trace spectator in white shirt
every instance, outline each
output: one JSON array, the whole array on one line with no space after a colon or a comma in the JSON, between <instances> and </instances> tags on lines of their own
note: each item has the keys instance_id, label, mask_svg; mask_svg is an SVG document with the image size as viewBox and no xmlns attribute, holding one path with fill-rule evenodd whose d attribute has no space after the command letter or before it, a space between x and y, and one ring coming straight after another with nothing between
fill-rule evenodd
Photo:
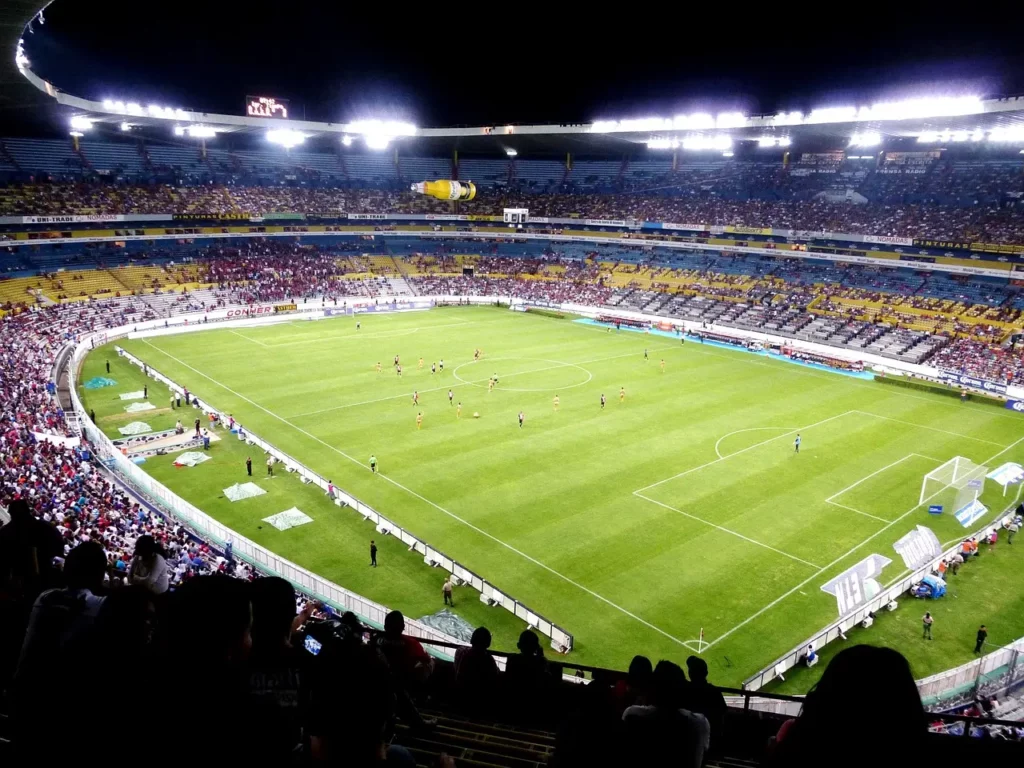
<instances>
[{"instance_id":1,"label":"spectator in white shirt","mask_svg":"<svg viewBox=\"0 0 1024 768\"><path fill-rule=\"evenodd\" d=\"M161 594L167 591L169 584L169 573L163 550L150 535L145 535L138 538L135 544L134 556L129 568L129 582L135 585L144 586L155 594Z\"/></svg>"}]
</instances>

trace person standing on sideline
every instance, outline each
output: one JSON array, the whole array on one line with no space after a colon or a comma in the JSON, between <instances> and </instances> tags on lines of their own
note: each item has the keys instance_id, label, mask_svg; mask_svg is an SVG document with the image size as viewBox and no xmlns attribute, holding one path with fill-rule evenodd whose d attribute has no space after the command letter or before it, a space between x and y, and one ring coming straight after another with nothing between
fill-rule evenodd
<instances>
[{"instance_id":1,"label":"person standing on sideline","mask_svg":"<svg viewBox=\"0 0 1024 768\"><path fill-rule=\"evenodd\" d=\"M923 639L932 639L932 632L933 618L928 611L924 615L922 620L923 624Z\"/></svg>"},{"instance_id":2,"label":"person standing on sideline","mask_svg":"<svg viewBox=\"0 0 1024 768\"><path fill-rule=\"evenodd\" d=\"M247 474L250 478L252 475L252 462L251 457L247 457L245 462Z\"/></svg>"},{"instance_id":3,"label":"person standing on sideline","mask_svg":"<svg viewBox=\"0 0 1024 768\"><path fill-rule=\"evenodd\" d=\"M523 426L525 416L523 411L518 412L518 418L519 428L521 429Z\"/></svg>"},{"instance_id":4,"label":"person standing on sideline","mask_svg":"<svg viewBox=\"0 0 1024 768\"><path fill-rule=\"evenodd\" d=\"M173 392L170 396L170 405L172 410L175 409L175 404L176 398Z\"/></svg>"},{"instance_id":5,"label":"person standing on sideline","mask_svg":"<svg viewBox=\"0 0 1024 768\"><path fill-rule=\"evenodd\" d=\"M988 633L985 625L981 625L977 632L976 639L976 644L974 649L974 653L977 654L981 653L987 638Z\"/></svg>"},{"instance_id":6,"label":"person standing on sideline","mask_svg":"<svg viewBox=\"0 0 1024 768\"><path fill-rule=\"evenodd\" d=\"M90 421L95 424L95 414L94 409L90 409Z\"/></svg>"},{"instance_id":7,"label":"person standing on sideline","mask_svg":"<svg viewBox=\"0 0 1024 768\"><path fill-rule=\"evenodd\" d=\"M1011 545L1015 536L1019 529L1019 527L1015 521L1012 519L1007 527L1008 534L1007 543Z\"/></svg>"},{"instance_id":8,"label":"person standing on sideline","mask_svg":"<svg viewBox=\"0 0 1024 768\"><path fill-rule=\"evenodd\" d=\"M110 367L109 360L107 360L106 362L105 360L106 372L108 375L110 372Z\"/></svg>"},{"instance_id":9,"label":"person standing on sideline","mask_svg":"<svg viewBox=\"0 0 1024 768\"><path fill-rule=\"evenodd\" d=\"M273 456L269 456L266 463L267 465L267 474L269 477L273 477L273 472L274 458Z\"/></svg>"},{"instance_id":10,"label":"person standing on sideline","mask_svg":"<svg viewBox=\"0 0 1024 768\"><path fill-rule=\"evenodd\" d=\"M144 391L143 389L144 395L144 399L148 399L148 385L144 385Z\"/></svg>"},{"instance_id":11,"label":"person standing on sideline","mask_svg":"<svg viewBox=\"0 0 1024 768\"><path fill-rule=\"evenodd\" d=\"M201 423L199 418L196 418L194 422L195 432L195 437L198 438L200 437Z\"/></svg>"},{"instance_id":12,"label":"person standing on sideline","mask_svg":"<svg viewBox=\"0 0 1024 768\"><path fill-rule=\"evenodd\" d=\"M648 351L645 347L644 354L644 359L645 361L649 361L649 358Z\"/></svg>"},{"instance_id":13,"label":"person standing on sideline","mask_svg":"<svg viewBox=\"0 0 1024 768\"><path fill-rule=\"evenodd\" d=\"M800 434L798 433L795 438L794 443L795 453L799 453L800 450L801 438Z\"/></svg>"},{"instance_id":14,"label":"person standing on sideline","mask_svg":"<svg viewBox=\"0 0 1024 768\"><path fill-rule=\"evenodd\" d=\"M377 460L375 455L371 455L369 459L369 463L372 474L377 472Z\"/></svg>"},{"instance_id":15,"label":"person standing on sideline","mask_svg":"<svg viewBox=\"0 0 1024 768\"><path fill-rule=\"evenodd\" d=\"M378 549L376 545L374 540L371 540L370 545L370 554L371 560L370 567L377 567L377 553Z\"/></svg>"},{"instance_id":16,"label":"person standing on sideline","mask_svg":"<svg viewBox=\"0 0 1024 768\"><path fill-rule=\"evenodd\" d=\"M444 601L444 605L454 607L453 596L452 597L453 589L450 576L448 576L443 585L442 589Z\"/></svg>"}]
</instances>

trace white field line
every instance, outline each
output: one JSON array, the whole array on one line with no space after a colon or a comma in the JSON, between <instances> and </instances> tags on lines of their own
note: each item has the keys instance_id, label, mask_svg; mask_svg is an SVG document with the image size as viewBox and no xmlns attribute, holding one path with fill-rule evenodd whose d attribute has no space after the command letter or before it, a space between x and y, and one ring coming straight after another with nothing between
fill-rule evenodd
<instances>
[{"instance_id":1,"label":"white field line","mask_svg":"<svg viewBox=\"0 0 1024 768\"><path fill-rule=\"evenodd\" d=\"M239 337L251 342L259 345L266 348L269 348L274 345L269 345L264 343L260 341L249 337L245 335L234 330L229 329L229 332Z\"/></svg>"},{"instance_id":2,"label":"white field line","mask_svg":"<svg viewBox=\"0 0 1024 768\"><path fill-rule=\"evenodd\" d=\"M748 447L698 466L687 470L636 490L634 494L638 495L642 492L687 475L746 452L796 433L809 430L842 417L857 412L855 411L847 411L800 428L791 430L775 437L753 444Z\"/></svg>"},{"instance_id":3,"label":"white field line","mask_svg":"<svg viewBox=\"0 0 1024 768\"><path fill-rule=\"evenodd\" d=\"M836 374L827 372L802 369L794 365L784 365L780 367L756 360L742 359L740 350L731 351L723 349L719 351L706 348L702 349L699 344L687 344L686 348L693 353L722 358L727 357L744 364L770 368L793 375L809 376L837 383L841 382L849 385L861 387L875 387L874 383L846 376L841 377ZM938 398L930 398L902 392L888 391L885 396L908 398L922 401L937 406L942 406L963 409L963 405L943 402ZM1006 413L991 413L987 415L1000 418L1020 420L1020 417ZM750 355L744 351L742 354Z\"/></svg>"},{"instance_id":4,"label":"white field line","mask_svg":"<svg viewBox=\"0 0 1024 768\"><path fill-rule=\"evenodd\" d=\"M757 427L738 430L723 435L715 444L715 451L720 460L727 457L722 455L719 449L720 443L727 438L734 435L747 432L758 431L787 431L791 433L799 430L799 428L779 427Z\"/></svg>"},{"instance_id":5,"label":"white field line","mask_svg":"<svg viewBox=\"0 0 1024 768\"><path fill-rule=\"evenodd\" d=\"M826 499L826 502L830 502L834 499L853 489L862 483L883 472L907 460L921 454L911 453L869 474L843 489L835 493Z\"/></svg>"},{"instance_id":6,"label":"white field line","mask_svg":"<svg viewBox=\"0 0 1024 768\"><path fill-rule=\"evenodd\" d=\"M685 642L547 565L423 496L378 471L377 476L401 490L427 504L435 509L573 586L676 643L685 647ZM167 357L262 411L353 463L368 470L369 466L289 421L221 383L154 345L147 340L143 339L145 343Z\"/></svg>"},{"instance_id":7,"label":"white field line","mask_svg":"<svg viewBox=\"0 0 1024 768\"><path fill-rule=\"evenodd\" d=\"M643 495L640 491L634 491L634 495L647 501L713 528L741 539L747 542L771 551L795 561L819 570L822 567L754 539L728 528L721 526L662 502Z\"/></svg>"},{"instance_id":8,"label":"white field line","mask_svg":"<svg viewBox=\"0 0 1024 768\"><path fill-rule=\"evenodd\" d=\"M958 437L962 439L975 441L1003 447L1003 444L988 440L947 430L932 427L877 414L872 412L862 411L858 410L857 413L864 415L886 420L905 425Z\"/></svg>"},{"instance_id":9,"label":"white field line","mask_svg":"<svg viewBox=\"0 0 1024 768\"><path fill-rule=\"evenodd\" d=\"M847 510L883 523L889 522L888 520L862 511L852 507L828 500L824 503Z\"/></svg>"},{"instance_id":10,"label":"white field line","mask_svg":"<svg viewBox=\"0 0 1024 768\"><path fill-rule=\"evenodd\" d=\"M712 641L706 643L704 648L710 648L759 617L791 595L801 589L823 573L852 554L887 530L907 517L944 490L942 489L915 506L914 506L839 557L808 578L762 608ZM981 463L986 465L1024 441L1024 437L1022 437Z\"/></svg>"},{"instance_id":11,"label":"white field line","mask_svg":"<svg viewBox=\"0 0 1024 768\"><path fill-rule=\"evenodd\" d=\"M302 339L294 341L282 341L278 343L263 345L272 348L318 343L328 344L337 341L345 341L361 339L396 338L416 334L417 332L475 324L471 321L424 326L418 326L410 328L397 328L392 330L382 331L359 332L309 339Z\"/></svg>"},{"instance_id":12,"label":"white field line","mask_svg":"<svg viewBox=\"0 0 1024 768\"><path fill-rule=\"evenodd\" d=\"M613 360L638 355L637 351L618 355L588 360L577 363L564 363L508 374L502 374L501 379L503 380L517 376L557 369L567 367L580 366ZM314 415L396 399L412 397L413 392L400 394L340 405L309 412L292 415L287 418L299 418ZM461 381L447 385L421 390L417 390L422 394L479 384L489 380L487 378L470 381Z\"/></svg>"}]
</instances>

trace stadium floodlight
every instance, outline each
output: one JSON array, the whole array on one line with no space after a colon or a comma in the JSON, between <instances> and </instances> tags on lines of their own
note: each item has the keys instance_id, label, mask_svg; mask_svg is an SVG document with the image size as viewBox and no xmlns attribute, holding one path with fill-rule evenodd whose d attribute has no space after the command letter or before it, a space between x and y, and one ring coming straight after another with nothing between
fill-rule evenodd
<instances>
[{"instance_id":1,"label":"stadium floodlight","mask_svg":"<svg viewBox=\"0 0 1024 768\"><path fill-rule=\"evenodd\" d=\"M716 120L712 115L704 113L695 113L688 115L679 115L673 118L672 123L672 127L677 130L703 130L715 128Z\"/></svg>"},{"instance_id":2,"label":"stadium floodlight","mask_svg":"<svg viewBox=\"0 0 1024 768\"><path fill-rule=\"evenodd\" d=\"M69 132L69 135L76 138L80 138L84 136L85 135L82 131L73 130Z\"/></svg>"},{"instance_id":3,"label":"stadium floodlight","mask_svg":"<svg viewBox=\"0 0 1024 768\"><path fill-rule=\"evenodd\" d=\"M763 148L780 147L787 147L791 145L791 139L787 137L761 136L757 140L759 147Z\"/></svg>"},{"instance_id":4,"label":"stadium floodlight","mask_svg":"<svg viewBox=\"0 0 1024 768\"><path fill-rule=\"evenodd\" d=\"M202 125L192 125L187 128L187 133L193 138L211 138L215 137L217 132L216 129L210 126Z\"/></svg>"},{"instance_id":5,"label":"stadium floodlight","mask_svg":"<svg viewBox=\"0 0 1024 768\"><path fill-rule=\"evenodd\" d=\"M128 114L133 115L142 115L143 111L142 107L138 103L130 102L125 104L125 110Z\"/></svg>"},{"instance_id":6,"label":"stadium floodlight","mask_svg":"<svg viewBox=\"0 0 1024 768\"><path fill-rule=\"evenodd\" d=\"M964 96L962 97L923 97L894 102L885 102L863 107L858 110L858 120L899 120L919 118L957 116L980 113L982 109L982 100L976 96Z\"/></svg>"},{"instance_id":7,"label":"stadium floodlight","mask_svg":"<svg viewBox=\"0 0 1024 768\"><path fill-rule=\"evenodd\" d=\"M131 130L132 126L129 122L120 122L120 130L123 132L128 132Z\"/></svg>"},{"instance_id":8,"label":"stadium floodlight","mask_svg":"<svg viewBox=\"0 0 1024 768\"><path fill-rule=\"evenodd\" d=\"M24 39L19 39L16 47L15 60L16 65L20 71L27 68L31 64L24 51Z\"/></svg>"},{"instance_id":9,"label":"stadium floodlight","mask_svg":"<svg viewBox=\"0 0 1024 768\"><path fill-rule=\"evenodd\" d=\"M392 138L391 136L380 134L365 134L363 137L367 147L371 149L380 150L386 149L389 145Z\"/></svg>"},{"instance_id":10,"label":"stadium floodlight","mask_svg":"<svg viewBox=\"0 0 1024 768\"><path fill-rule=\"evenodd\" d=\"M722 153L722 157L730 158L734 156L734 152L730 151L726 151Z\"/></svg>"},{"instance_id":11,"label":"stadium floodlight","mask_svg":"<svg viewBox=\"0 0 1024 768\"><path fill-rule=\"evenodd\" d=\"M978 142L984 139L984 131L980 128L976 128L971 134L971 142Z\"/></svg>"},{"instance_id":12,"label":"stadium floodlight","mask_svg":"<svg viewBox=\"0 0 1024 768\"><path fill-rule=\"evenodd\" d=\"M730 112L717 115L715 123L718 129L723 129L744 127L747 121L747 117L741 113L737 112Z\"/></svg>"},{"instance_id":13,"label":"stadium floodlight","mask_svg":"<svg viewBox=\"0 0 1024 768\"><path fill-rule=\"evenodd\" d=\"M346 126L346 130L352 133L365 135L386 136L391 138L402 136L414 136L417 132L417 127L410 123L395 121L384 121L375 119L355 121Z\"/></svg>"},{"instance_id":14,"label":"stadium floodlight","mask_svg":"<svg viewBox=\"0 0 1024 768\"><path fill-rule=\"evenodd\" d=\"M344 146L348 147L352 145L353 141L353 137L349 135L344 135L342 138L342 142Z\"/></svg>"},{"instance_id":15,"label":"stadium floodlight","mask_svg":"<svg viewBox=\"0 0 1024 768\"><path fill-rule=\"evenodd\" d=\"M683 149L690 150L717 150L724 151L732 149L732 138L727 135L718 135L716 136L693 136L684 138L681 145Z\"/></svg>"},{"instance_id":16,"label":"stadium floodlight","mask_svg":"<svg viewBox=\"0 0 1024 768\"><path fill-rule=\"evenodd\" d=\"M794 112L784 113L780 113L772 117L771 120L772 125L780 126L801 125L804 121L804 116L802 112L795 111Z\"/></svg>"},{"instance_id":17,"label":"stadium floodlight","mask_svg":"<svg viewBox=\"0 0 1024 768\"><path fill-rule=\"evenodd\" d=\"M679 139L659 138L652 138L647 141L647 145L648 149L677 149L680 145Z\"/></svg>"},{"instance_id":18,"label":"stadium floodlight","mask_svg":"<svg viewBox=\"0 0 1024 768\"><path fill-rule=\"evenodd\" d=\"M510 148L506 148L505 151L506 155L511 158L512 157L516 157L518 154L517 150Z\"/></svg>"},{"instance_id":19,"label":"stadium floodlight","mask_svg":"<svg viewBox=\"0 0 1024 768\"><path fill-rule=\"evenodd\" d=\"M952 140L955 142L964 142L968 141L970 137L970 132L963 130L959 130L952 133Z\"/></svg>"},{"instance_id":20,"label":"stadium floodlight","mask_svg":"<svg viewBox=\"0 0 1024 768\"><path fill-rule=\"evenodd\" d=\"M879 132L868 131L868 132L859 133L855 132L851 137L850 146L870 147L879 145L883 141Z\"/></svg>"},{"instance_id":21,"label":"stadium floodlight","mask_svg":"<svg viewBox=\"0 0 1024 768\"><path fill-rule=\"evenodd\" d=\"M849 106L851 107L832 107L813 110L805 119L805 123L811 124L820 123L829 123L848 122L854 120L857 116L857 107Z\"/></svg>"},{"instance_id":22,"label":"stadium floodlight","mask_svg":"<svg viewBox=\"0 0 1024 768\"><path fill-rule=\"evenodd\" d=\"M275 129L267 131L266 139L272 143L278 144L288 149L295 147L303 143L308 136L300 132L288 129Z\"/></svg>"},{"instance_id":23,"label":"stadium floodlight","mask_svg":"<svg viewBox=\"0 0 1024 768\"><path fill-rule=\"evenodd\" d=\"M997 142L1024 142L1024 127L1016 126L1007 128L998 128L992 129L989 133L989 140Z\"/></svg>"},{"instance_id":24,"label":"stadium floodlight","mask_svg":"<svg viewBox=\"0 0 1024 768\"><path fill-rule=\"evenodd\" d=\"M86 117L77 115L70 118L70 128L77 131L89 131L93 126L93 121Z\"/></svg>"},{"instance_id":25,"label":"stadium floodlight","mask_svg":"<svg viewBox=\"0 0 1024 768\"><path fill-rule=\"evenodd\" d=\"M918 143L937 143L939 140L939 133L934 131L925 131L918 135L917 140Z\"/></svg>"}]
</instances>

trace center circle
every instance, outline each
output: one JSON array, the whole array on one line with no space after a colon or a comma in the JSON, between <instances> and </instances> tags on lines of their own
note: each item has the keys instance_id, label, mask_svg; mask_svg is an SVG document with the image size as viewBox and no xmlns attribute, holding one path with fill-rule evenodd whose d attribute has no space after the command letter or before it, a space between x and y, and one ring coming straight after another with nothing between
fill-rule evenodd
<instances>
[{"instance_id":1,"label":"center circle","mask_svg":"<svg viewBox=\"0 0 1024 768\"><path fill-rule=\"evenodd\" d=\"M504 362L527 362L533 365L522 370L502 370L499 364L494 370L500 380L498 386L502 391L519 392L548 392L565 390L585 385L592 380L593 374L587 369L579 365L556 360L530 357L500 357L462 363L453 370L453 376L461 383L482 388L486 387L488 379L484 376L477 379L463 377L459 372L470 366L487 366ZM574 370L574 378L580 378L585 375L583 380L560 386L526 387L506 386L505 381L514 381L535 374L541 376L549 373L553 374L557 371L567 369ZM487 368L481 367L481 372Z\"/></svg>"}]
</instances>

